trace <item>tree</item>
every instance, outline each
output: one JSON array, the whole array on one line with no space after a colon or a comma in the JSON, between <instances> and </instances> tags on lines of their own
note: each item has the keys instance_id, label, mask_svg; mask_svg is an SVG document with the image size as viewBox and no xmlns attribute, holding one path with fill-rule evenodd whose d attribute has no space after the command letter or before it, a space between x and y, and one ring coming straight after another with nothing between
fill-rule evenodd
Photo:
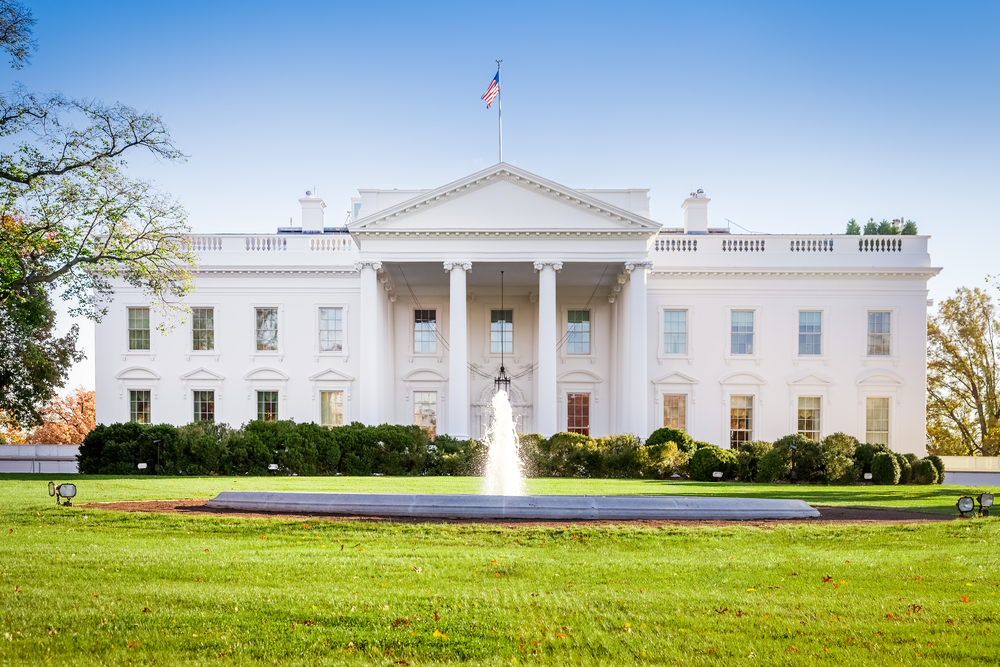
<instances>
[{"instance_id":1,"label":"tree","mask_svg":"<svg viewBox=\"0 0 1000 667\"><path fill-rule=\"evenodd\" d=\"M861 228L853 218L848 221L846 230L845 234L850 235L859 235L861 232Z\"/></svg>"},{"instance_id":2,"label":"tree","mask_svg":"<svg viewBox=\"0 0 1000 667\"><path fill-rule=\"evenodd\" d=\"M36 291L28 298L22 299L17 307L0 307L0 411L7 421L15 422L23 426L34 426L42 421L36 406L51 399L65 382L70 367L85 357L76 348L79 329L75 324L65 336L58 337L53 333L55 318L47 293Z\"/></svg>"},{"instance_id":3,"label":"tree","mask_svg":"<svg viewBox=\"0 0 1000 667\"><path fill-rule=\"evenodd\" d=\"M917 235L918 231L917 226L915 222L911 220L907 220L903 226L901 232L902 235Z\"/></svg>"},{"instance_id":4,"label":"tree","mask_svg":"<svg viewBox=\"0 0 1000 667\"><path fill-rule=\"evenodd\" d=\"M43 424L32 432L25 440L25 444L54 444L79 445L83 443L85 436L96 426L95 392L86 390L79 386L73 393L65 397L53 399L50 403L39 410Z\"/></svg>"},{"instance_id":5,"label":"tree","mask_svg":"<svg viewBox=\"0 0 1000 667\"><path fill-rule=\"evenodd\" d=\"M150 183L127 175L127 158L143 151L165 161L184 160L160 117L122 104L108 105L95 100L67 98L59 94L35 95L19 85L0 97L0 412L25 426L37 424L41 418L35 407L50 400L65 380L69 366L84 357L76 349L77 332L75 328L60 339L52 333L55 321L50 296L57 291L71 304L69 313L100 320L116 279L143 290L154 307L179 308L182 297L192 289L191 269L197 258L184 242L188 229L184 209ZM18 1L0 0L0 45L11 54L14 69L25 65L35 45L31 38L34 18Z\"/></svg>"},{"instance_id":6,"label":"tree","mask_svg":"<svg viewBox=\"0 0 1000 667\"><path fill-rule=\"evenodd\" d=\"M928 398L927 417L928 453L939 455L997 456L1000 451L1000 368L997 364L1000 326L994 306L988 294L980 289L959 288L955 296L942 302L936 315L928 320Z\"/></svg>"},{"instance_id":7,"label":"tree","mask_svg":"<svg viewBox=\"0 0 1000 667\"><path fill-rule=\"evenodd\" d=\"M868 222L864 225L862 234L867 235L878 235L878 223L875 222L873 218L870 218Z\"/></svg>"}]
</instances>

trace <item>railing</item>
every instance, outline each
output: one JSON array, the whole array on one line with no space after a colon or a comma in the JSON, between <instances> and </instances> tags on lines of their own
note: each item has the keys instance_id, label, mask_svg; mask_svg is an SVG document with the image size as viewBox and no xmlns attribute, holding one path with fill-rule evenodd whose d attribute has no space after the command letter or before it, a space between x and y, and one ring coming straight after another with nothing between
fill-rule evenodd
<instances>
[{"instance_id":1,"label":"railing","mask_svg":"<svg viewBox=\"0 0 1000 667\"><path fill-rule=\"evenodd\" d=\"M190 236L185 238L185 249L201 252L222 251L222 238L215 236Z\"/></svg>"},{"instance_id":2,"label":"railing","mask_svg":"<svg viewBox=\"0 0 1000 667\"><path fill-rule=\"evenodd\" d=\"M834 243L832 239L807 239L803 240L797 239L790 240L790 250L794 252L832 252L834 248Z\"/></svg>"},{"instance_id":3,"label":"railing","mask_svg":"<svg viewBox=\"0 0 1000 667\"><path fill-rule=\"evenodd\" d=\"M901 252L903 243L901 238L897 237L867 237L859 239L859 252Z\"/></svg>"},{"instance_id":4,"label":"railing","mask_svg":"<svg viewBox=\"0 0 1000 667\"><path fill-rule=\"evenodd\" d=\"M288 241L287 237L277 236L248 236L246 239L246 251L283 251L287 250Z\"/></svg>"},{"instance_id":5,"label":"railing","mask_svg":"<svg viewBox=\"0 0 1000 667\"><path fill-rule=\"evenodd\" d=\"M655 239L654 250L658 252L681 251L689 251L696 252L698 248L698 241L695 239L683 238L671 239Z\"/></svg>"},{"instance_id":6,"label":"railing","mask_svg":"<svg viewBox=\"0 0 1000 667\"><path fill-rule=\"evenodd\" d=\"M344 235L333 237L309 237L309 249L312 251L349 251L353 249L353 238L349 236Z\"/></svg>"},{"instance_id":7,"label":"railing","mask_svg":"<svg viewBox=\"0 0 1000 667\"><path fill-rule=\"evenodd\" d=\"M761 239L744 240L742 239L722 239L722 250L725 252L763 252L765 249L765 240Z\"/></svg>"}]
</instances>

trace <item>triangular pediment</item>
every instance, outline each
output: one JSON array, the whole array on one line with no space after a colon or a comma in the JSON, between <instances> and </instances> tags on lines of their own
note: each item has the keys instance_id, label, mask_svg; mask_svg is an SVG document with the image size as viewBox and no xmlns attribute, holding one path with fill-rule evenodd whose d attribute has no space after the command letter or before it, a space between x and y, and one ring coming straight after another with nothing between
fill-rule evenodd
<instances>
[{"instance_id":1,"label":"triangular pediment","mask_svg":"<svg viewBox=\"0 0 1000 667\"><path fill-rule=\"evenodd\" d=\"M501 163L495 166L387 208L348 224L350 232L361 236L378 233L479 233L501 232L507 234L547 232L614 233L655 234L662 225L645 217L602 201L590 195L547 180L517 167Z\"/></svg>"},{"instance_id":2,"label":"triangular pediment","mask_svg":"<svg viewBox=\"0 0 1000 667\"><path fill-rule=\"evenodd\" d=\"M676 371L674 371L665 375L658 379L653 381L654 384L696 384L699 382L692 377Z\"/></svg>"},{"instance_id":3,"label":"triangular pediment","mask_svg":"<svg viewBox=\"0 0 1000 667\"><path fill-rule=\"evenodd\" d=\"M788 381L788 385L799 386L829 386L833 384L833 382L815 374L811 373L806 373Z\"/></svg>"},{"instance_id":4,"label":"triangular pediment","mask_svg":"<svg viewBox=\"0 0 1000 667\"><path fill-rule=\"evenodd\" d=\"M308 377L309 381L330 381L349 382L354 380L354 378L331 368L329 368Z\"/></svg>"},{"instance_id":5,"label":"triangular pediment","mask_svg":"<svg viewBox=\"0 0 1000 667\"><path fill-rule=\"evenodd\" d=\"M181 376L181 380L200 380L219 381L224 380L224 376L202 367L200 367Z\"/></svg>"}]
</instances>

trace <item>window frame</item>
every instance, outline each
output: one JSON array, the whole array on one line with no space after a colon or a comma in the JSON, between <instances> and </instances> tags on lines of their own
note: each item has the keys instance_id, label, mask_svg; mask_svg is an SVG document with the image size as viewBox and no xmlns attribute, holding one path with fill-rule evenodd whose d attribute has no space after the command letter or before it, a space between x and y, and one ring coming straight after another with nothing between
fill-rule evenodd
<instances>
[{"instance_id":1,"label":"window frame","mask_svg":"<svg viewBox=\"0 0 1000 667\"><path fill-rule=\"evenodd\" d=\"M154 392L150 387L149 389L136 387L130 387L128 390L127 404L128 418L128 423L136 423L148 425L152 424L153 408L153 400ZM146 405L147 409L148 421L140 422L134 419L132 410L133 398L133 394L141 392L148 394Z\"/></svg>"},{"instance_id":2,"label":"window frame","mask_svg":"<svg viewBox=\"0 0 1000 667\"><path fill-rule=\"evenodd\" d=\"M866 309L865 314L865 356L870 359L880 360L891 359L894 357L895 345L895 340L894 331L896 327L896 318L892 310L872 309ZM888 345L889 349L887 354L870 354L870 346L869 337L873 335L885 335L887 334L872 334L869 327L870 319L872 315L878 313L885 313L889 314L889 341Z\"/></svg>"},{"instance_id":3,"label":"window frame","mask_svg":"<svg viewBox=\"0 0 1000 667\"><path fill-rule=\"evenodd\" d=\"M492 311L501 309L501 303L497 301L483 304L481 315L485 333L483 344L482 355L484 363L488 363L494 359L498 360L503 355L505 359L509 359L514 363L519 363L522 353L519 334L526 332L530 335L533 330L533 311L529 308L523 308L519 303L503 303L503 310L512 311L513 333L511 338L512 352L501 354L497 352L492 352L491 345L491 325Z\"/></svg>"},{"instance_id":4,"label":"window frame","mask_svg":"<svg viewBox=\"0 0 1000 667\"><path fill-rule=\"evenodd\" d=\"M764 322L763 308L759 305L731 305L726 307L725 312L724 360L728 366L734 360L754 361L756 365L760 365L763 359L762 350ZM732 354L732 313L736 311L748 311L753 312L754 329L753 352L749 354Z\"/></svg>"},{"instance_id":5,"label":"window frame","mask_svg":"<svg viewBox=\"0 0 1000 667\"><path fill-rule=\"evenodd\" d=\"M598 307L594 305L577 305L570 303L560 305L560 321L558 330L559 340L564 341L558 350L559 359L564 363L568 360L577 359L589 360L593 364L597 362L598 337L597 335ZM569 353L569 311L589 311L590 333L590 351L586 353Z\"/></svg>"},{"instance_id":6,"label":"window frame","mask_svg":"<svg viewBox=\"0 0 1000 667\"><path fill-rule=\"evenodd\" d=\"M726 439L729 444L729 449L736 449L733 445L732 432L733 434L732 422L733 398L750 398L750 425L749 429L736 429L736 431L746 431L750 434L746 439L739 442L752 442L756 440L758 416L759 396L755 393L729 393L727 397L726 405L727 409L726 419L728 426Z\"/></svg>"},{"instance_id":7,"label":"window frame","mask_svg":"<svg viewBox=\"0 0 1000 667\"><path fill-rule=\"evenodd\" d=\"M804 434L801 424L801 417L799 413L804 409L801 406L802 399L816 399L818 402L818 407L805 409L815 409L818 411L816 429L807 432L815 432L817 436L815 442L820 442L824 436L823 426L825 409L825 397L821 395L804 393L796 396L794 400L794 406L796 413L795 433Z\"/></svg>"},{"instance_id":8,"label":"window frame","mask_svg":"<svg viewBox=\"0 0 1000 667\"><path fill-rule=\"evenodd\" d=\"M666 408L667 397L678 397L682 399L682 405L684 413L684 425L679 429L690 434L689 428L690 426L688 417L690 410L687 408L690 401L690 394L687 392L662 392L660 395L660 401L658 402L660 419L658 420L663 428L676 428L666 426Z\"/></svg>"},{"instance_id":9,"label":"window frame","mask_svg":"<svg viewBox=\"0 0 1000 667\"><path fill-rule=\"evenodd\" d=\"M415 319L417 310L436 310L436 330L441 337L449 331L450 313L448 319L445 318L445 309L441 303L422 303L418 309L416 302L402 304L407 313L407 353L408 361L412 362L414 358L434 358L441 362L445 355L445 349L440 340L436 340L436 352L417 352L415 345L416 324Z\"/></svg>"},{"instance_id":10,"label":"window frame","mask_svg":"<svg viewBox=\"0 0 1000 667\"><path fill-rule=\"evenodd\" d=\"M219 330L218 324L220 311L217 303L192 303L188 304L191 313L187 328L187 340L185 356L187 361L194 357L213 357L217 362L221 354L218 334ZM194 309L212 309L213 313L214 349L210 350L194 350Z\"/></svg>"},{"instance_id":11,"label":"window frame","mask_svg":"<svg viewBox=\"0 0 1000 667\"><path fill-rule=\"evenodd\" d=\"M322 426L331 428L346 425L348 417L348 390L340 388L321 388L316 391L319 399L319 420L316 422ZM323 409L324 405L323 398L323 393L339 393L341 396L341 412L340 416L341 420L341 424L327 424L323 423Z\"/></svg>"},{"instance_id":12,"label":"window frame","mask_svg":"<svg viewBox=\"0 0 1000 667\"><path fill-rule=\"evenodd\" d=\"M863 307L860 312L860 319L862 324L860 358L862 366L889 364L894 367L898 366L900 361L898 350L900 338L896 333L900 326L900 307L886 307L877 305ZM890 355L868 356L868 314L872 312L890 312Z\"/></svg>"},{"instance_id":13,"label":"window frame","mask_svg":"<svg viewBox=\"0 0 1000 667\"><path fill-rule=\"evenodd\" d=\"M565 408L566 420L566 431L572 433L578 433L589 437L593 428L592 412L593 408L592 392L588 391L566 391L566 398ZM571 398L578 396L586 396L586 426L582 427L570 426L570 420L571 416L570 412L571 402ZM574 428L583 430L573 430Z\"/></svg>"},{"instance_id":14,"label":"window frame","mask_svg":"<svg viewBox=\"0 0 1000 667\"><path fill-rule=\"evenodd\" d=\"M156 358L158 337L152 334L157 325L158 319L154 318L155 313L150 303L142 302L138 303L124 303L119 306L123 321L124 335L121 340L120 349L120 356L122 361L126 361L129 357L146 358L153 362ZM136 308L147 309L149 316L149 349L131 349L129 337L130 325L129 311Z\"/></svg>"},{"instance_id":15,"label":"window frame","mask_svg":"<svg viewBox=\"0 0 1000 667\"><path fill-rule=\"evenodd\" d=\"M693 363L694 355L694 343L696 339L692 334L694 318L694 306L688 305L660 304L657 310L657 358L660 365L665 360L688 360L689 364ZM664 347L664 337L666 333L664 320L665 313L671 311L686 311L686 353L666 353Z\"/></svg>"},{"instance_id":16,"label":"window frame","mask_svg":"<svg viewBox=\"0 0 1000 667\"><path fill-rule=\"evenodd\" d=\"M279 361L283 361L285 336L284 332L284 306L279 303L269 302L249 303L250 335L250 360L253 361L256 357L275 358ZM275 350L257 350L257 338L256 315L258 309L276 309L277 340Z\"/></svg>"},{"instance_id":17,"label":"window frame","mask_svg":"<svg viewBox=\"0 0 1000 667\"><path fill-rule=\"evenodd\" d=\"M345 362L351 357L348 343L349 335L349 303L321 302L313 303L313 351L314 361L318 361L323 358L342 358ZM341 309L342 338L340 351L321 351L320 336L320 326L321 322L320 309L329 309L336 308Z\"/></svg>"},{"instance_id":18,"label":"window frame","mask_svg":"<svg viewBox=\"0 0 1000 667\"><path fill-rule=\"evenodd\" d=\"M129 352L133 352L149 354L151 352L152 342L151 310L149 306L127 306L126 312L127 316L127 344ZM145 329L137 328L133 329L132 324L132 315L133 311L144 311L145 315L146 325ZM133 331L140 332L145 331L146 335L145 344L145 348L138 347L132 348L132 335Z\"/></svg>"},{"instance_id":19,"label":"window frame","mask_svg":"<svg viewBox=\"0 0 1000 667\"><path fill-rule=\"evenodd\" d=\"M873 431L869 431L868 424L868 402L873 399L884 400L886 405L887 414L885 418L886 422L886 441L885 445L892 448L892 438L894 430L894 415L895 411L892 406L894 397L883 392L874 392L865 396L862 406L864 427L862 431L863 435L862 444L868 443L868 433Z\"/></svg>"},{"instance_id":20,"label":"window frame","mask_svg":"<svg viewBox=\"0 0 1000 667\"><path fill-rule=\"evenodd\" d=\"M800 306L793 309L793 332L791 360L794 366L798 366L802 362L818 362L825 366L830 364L829 348L831 340L828 334L831 324L831 308L827 305L821 306ZM805 355L799 354L799 320L801 312L821 312L821 353L817 355Z\"/></svg>"},{"instance_id":21,"label":"window frame","mask_svg":"<svg viewBox=\"0 0 1000 667\"><path fill-rule=\"evenodd\" d=\"M217 412L215 407L217 399L215 389L209 388L198 388L196 389L191 389L191 412L192 418L198 414L197 410L198 400L197 396L198 392L211 393L212 395L211 401L212 405L212 416L210 421L216 423ZM192 420L195 421L202 421L200 420Z\"/></svg>"},{"instance_id":22,"label":"window frame","mask_svg":"<svg viewBox=\"0 0 1000 667\"><path fill-rule=\"evenodd\" d=\"M442 413L441 406L443 399L441 390L435 389L430 389L421 388L412 390L412 402L411 419L414 419L411 423L418 426L422 429L424 429L423 425L416 422L417 412L417 394L434 394L434 420L433 432L429 432L432 441L441 430L442 424Z\"/></svg>"},{"instance_id":23,"label":"window frame","mask_svg":"<svg viewBox=\"0 0 1000 667\"><path fill-rule=\"evenodd\" d=\"M261 421L261 409L260 411L261 400L260 395L263 393L273 393L275 396L274 402L275 408L275 419L271 421L280 421L282 418L282 392L280 389L262 388L255 388L253 396L254 400L254 404L253 408L254 414L254 420Z\"/></svg>"}]
</instances>

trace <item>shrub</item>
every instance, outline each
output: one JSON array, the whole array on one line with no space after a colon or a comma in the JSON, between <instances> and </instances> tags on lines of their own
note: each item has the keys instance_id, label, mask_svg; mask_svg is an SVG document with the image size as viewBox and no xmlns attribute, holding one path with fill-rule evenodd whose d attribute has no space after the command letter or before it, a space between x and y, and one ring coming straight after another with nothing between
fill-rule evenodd
<instances>
[{"instance_id":1,"label":"shrub","mask_svg":"<svg viewBox=\"0 0 1000 667\"><path fill-rule=\"evenodd\" d=\"M907 459L911 466L921 459L915 454L911 453L906 453L902 455Z\"/></svg>"},{"instance_id":2,"label":"shrub","mask_svg":"<svg viewBox=\"0 0 1000 667\"><path fill-rule=\"evenodd\" d=\"M595 444L593 439L588 436L575 433L561 432L539 442L536 464L538 476L565 477L587 477L591 475L594 456Z\"/></svg>"},{"instance_id":3,"label":"shrub","mask_svg":"<svg viewBox=\"0 0 1000 667\"><path fill-rule=\"evenodd\" d=\"M592 477L613 478L636 478L645 476L649 471L649 451L634 434L619 434L602 437L594 440L594 447L591 458L587 463L588 476Z\"/></svg>"},{"instance_id":4,"label":"shrub","mask_svg":"<svg viewBox=\"0 0 1000 667\"><path fill-rule=\"evenodd\" d=\"M912 477L912 468L907 458L903 454L897 453L892 453L896 458L900 468L899 484L910 484Z\"/></svg>"},{"instance_id":5,"label":"shrub","mask_svg":"<svg viewBox=\"0 0 1000 667\"><path fill-rule=\"evenodd\" d=\"M428 444L427 462L424 474L433 475L468 476L477 474L480 468L475 466L478 459L478 453L481 448L480 443L474 440L459 440L447 435L438 435L432 443Z\"/></svg>"},{"instance_id":6,"label":"shrub","mask_svg":"<svg viewBox=\"0 0 1000 667\"><path fill-rule=\"evenodd\" d=\"M943 484L944 478L945 468L943 460L939 456L931 455L925 458L930 461L934 466L938 474L936 484Z\"/></svg>"},{"instance_id":7,"label":"shrub","mask_svg":"<svg viewBox=\"0 0 1000 667\"><path fill-rule=\"evenodd\" d=\"M667 479L672 478L675 473L685 479L689 476L689 464L691 455L679 448L675 442L669 441L656 445L645 447L646 464L647 468L643 475L653 478Z\"/></svg>"},{"instance_id":8,"label":"shrub","mask_svg":"<svg viewBox=\"0 0 1000 667\"><path fill-rule=\"evenodd\" d=\"M752 441L741 444L737 453L737 461L735 473L735 477L740 481L747 482L752 482L756 481L758 465L760 461L773 447L772 443L764 441Z\"/></svg>"},{"instance_id":9,"label":"shrub","mask_svg":"<svg viewBox=\"0 0 1000 667\"><path fill-rule=\"evenodd\" d=\"M757 470L756 481L763 483L775 483L784 479L790 475L792 466L788 448L772 448L768 453L763 456L758 464Z\"/></svg>"},{"instance_id":10,"label":"shrub","mask_svg":"<svg viewBox=\"0 0 1000 667\"><path fill-rule=\"evenodd\" d=\"M859 442L852 436L839 432L825 437L820 444L823 458L824 472L823 479L830 484L850 484L856 481L854 462L855 452Z\"/></svg>"},{"instance_id":11,"label":"shrub","mask_svg":"<svg viewBox=\"0 0 1000 667\"><path fill-rule=\"evenodd\" d=\"M924 485L931 484L936 484L938 480L938 476L937 469L929 459L922 459L913 464L912 469L912 483Z\"/></svg>"},{"instance_id":12,"label":"shrub","mask_svg":"<svg viewBox=\"0 0 1000 667\"><path fill-rule=\"evenodd\" d=\"M792 472L796 481L816 482L822 480L824 471L822 451L820 445L801 434L795 433L783 437L774 442L774 449L786 449L792 465Z\"/></svg>"},{"instance_id":13,"label":"shrub","mask_svg":"<svg viewBox=\"0 0 1000 667\"><path fill-rule=\"evenodd\" d=\"M232 472L232 461L228 451L228 441L226 437L231 429L227 425L208 422L198 422L177 428L177 436L172 445L162 452L161 457L163 472L170 474L204 475L209 474L228 474Z\"/></svg>"},{"instance_id":14,"label":"shrub","mask_svg":"<svg viewBox=\"0 0 1000 667\"><path fill-rule=\"evenodd\" d=\"M679 450L692 454L698 447L698 443L695 442L688 433L682 430L664 427L656 430L650 435L645 444L650 447L667 443L668 442L674 442Z\"/></svg>"},{"instance_id":15,"label":"shrub","mask_svg":"<svg viewBox=\"0 0 1000 667\"><path fill-rule=\"evenodd\" d=\"M885 485L893 485L898 483L900 478L900 468L897 460L894 454L890 452L879 452L873 457L871 465L872 481L874 484Z\"/></svg>"},{"instance_id":16,"label":"shrub","mask_svg":"<svg viewBox=\"0 0 1000 667\"><path fill-rule=\"evenodd\" d=\"M713 472L723 472L723 479L731 479L736 468L736 454L731 450L726 450L709 444L709 446L699 447L690 458L689 469L691 478L700 481L714 481Z\"/></svg>"},{"instance_id":17,"label":"shrub","mask_svg":"<svg viewBox=\"0 0 1000 667\"><path fill-rule=\"evenodd\" d=\"M876 454L890 451L885 445L866 443L858 445L855 451L854 458L855 474L860 480L864 473L872 472L871 468L872 460Z\"/></svg>"}]
</instances>

